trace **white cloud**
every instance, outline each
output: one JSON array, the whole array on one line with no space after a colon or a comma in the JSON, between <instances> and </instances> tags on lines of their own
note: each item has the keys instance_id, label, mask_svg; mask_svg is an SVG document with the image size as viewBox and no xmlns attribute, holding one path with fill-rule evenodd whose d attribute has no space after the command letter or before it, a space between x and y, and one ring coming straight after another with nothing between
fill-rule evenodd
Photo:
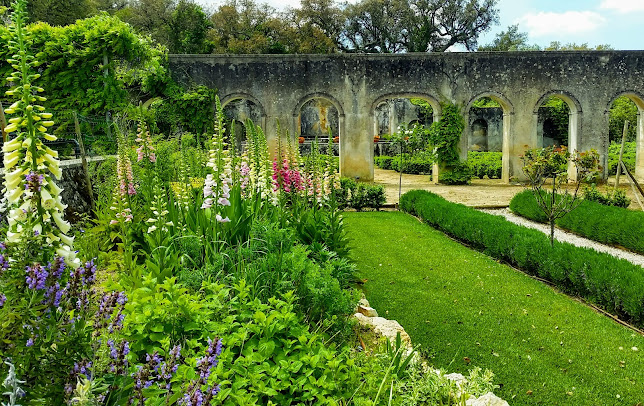
<instances>
[{"instance_id":1,"label":"white cloud","mask_svg":"<svg viewBox=\"0 0 644 406\"><path fill-rule=\"evenodd\" d=\"M615 11L621 13L641 12L644 11L644 0L603 0L600 5L600 8Z\"/></svg>"},{"instance_id":2,"label":"white cloud","mask_svg":"<svg viewBox=\"0 0 644 406\"><path fill-rule=\"evenodd\" d=\"M589 32L595 30L606 22L606 19L596 12L588 11L568 11L563 13L547 12L541 12L524 15L517 20L521 27L525 27L531 37L551 36L555 34L563 35L568 34L576 34Z\"/></svg>"}]
</instances>

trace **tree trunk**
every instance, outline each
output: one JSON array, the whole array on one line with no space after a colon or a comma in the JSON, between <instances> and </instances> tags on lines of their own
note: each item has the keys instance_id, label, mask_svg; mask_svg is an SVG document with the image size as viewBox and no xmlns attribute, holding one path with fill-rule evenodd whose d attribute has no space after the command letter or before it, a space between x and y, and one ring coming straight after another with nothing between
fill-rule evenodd
<instances>
[{"instance_id":1,"label":"tree trunk","mask_svg":"<svg viewBox=\"0 0 644 406\"><path fill-rule=\"evenodd\" d=\"M555 221L556 220L552 219L550 221L550 230L551 228L550 237L551 247L555 246L554 245L554 241L555 225Z\"/></svg>"}]
</instances>

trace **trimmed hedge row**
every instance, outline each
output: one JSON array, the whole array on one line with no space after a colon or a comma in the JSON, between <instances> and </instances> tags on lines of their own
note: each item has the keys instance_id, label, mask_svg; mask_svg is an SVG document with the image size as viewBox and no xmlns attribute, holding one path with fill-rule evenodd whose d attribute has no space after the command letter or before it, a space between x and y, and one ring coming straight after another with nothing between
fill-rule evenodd
<instances>
[{"instance_id":1,"label":"trimmed hedge row","mask_svg":"<svg viewBox=\"0 0 644 406\"><path fill-rule=\"evenodd\" d=\"M402 163L403 173L412 174L431 174L432 171L433 161L425 157L419 156L410 156L406 154L405 155ZM374 163L380 169L400 171L400 156L387 156L383 155L374 157Z\"/></svg>"},{"instance_id":2,"label":"trimmed hedge row","mask_svg":"<svg viewBox=\"0 0 644 406\"><path fill-rule=\"evenodd\" d=\"M486 175L489 179L500 179L502 168L502 152L485 152L469 151L466 163L471 170L473 176L483 179ZM433 161L430 157L421 155L411 156L405 153L402 164L403 173L412 174L431 174ZM374 163L380 169L400 171L400 156L393 156L382 155L374 157Z\"/></svg>"},{"instance_id":3,"label":"trimmed hedge row","mask_svg":"<svg viewBox=\"0 0 644 406\"><path fill-rule=\"evenodd\" d=\"M473 246L488 255L511 264L529 274L548 280L566 292L580 296L602 307L607 311L640 326L644 325L644 269L629 262L590 249L577 247L570 244L555 241L554 247L550 246L549 238L543 233L514 224L501 217L483 213L460 204L451 203L436 195L426 191L414 190L403 195L401 199L401 208L405 211L418 216L426 223L455 237Z\"/></svg>"},{"instance_id":4,"label":"trimmed hedge row","mask_svg":"<svg viewBox=\"0 0 644 406\"><path fill-rule=\"evenodd\" d=\"M599 203L587 200L583 200L577 208L555 222L562 229L568 230L585 237L605 244L618 245L639 253L644 254L644 212L634 211L619 207L603 205ZM515 195L510 203L510 209L516 214L534 221L545 223L547 219L539 207L533 194L529 189Z\"/></svg>"}]
</instances>

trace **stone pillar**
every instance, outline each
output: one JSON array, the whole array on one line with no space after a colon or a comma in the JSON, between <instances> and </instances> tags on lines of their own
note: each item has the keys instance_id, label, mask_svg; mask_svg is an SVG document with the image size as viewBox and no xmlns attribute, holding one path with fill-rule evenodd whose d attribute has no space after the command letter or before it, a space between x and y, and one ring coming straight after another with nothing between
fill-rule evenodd
<instances>
[{"instance_id":1,"label":"stone pillar","mask_svg":"<svg viewBox=\"0 0 644 406\"><path fill-rule=\"evenodd\" d=\"M374 137L377 126L373 125L376 119L374 113L365 114L365 112L353 113L347 112L341 120L341 126L346 130L340 136L340 173L342 177L347 177L362 181L373 181L374 177L373 146Z\"/></svg>"},{"instance_id":2,"label":"stone pillar","mask_svg":"<svg viewBox=\"0 0 644 406\"><path fill-rule=\"evenodd\" d=\"M512 116L504 117L504 128L508 127L507 131L504 129L504 138L507 138L507 143L504 139L504 152L503 150L504 163L507 165L506 174L508 182L512 177L521 180L526 180L522 170L523 164L520 158L528 149L532 149L537 147L537 113L529 106L519 104L515 106L515 114ZM510 125L505 126L505 120L510 120Z\"/></svg>"},{"instance_id":3,"label":"stone pillar","mask_svg":"<svg viewBox=\"0 0 644 406\"><path fill-rule=\"evenodd\" d=\"M644 119L642 116L642 112L638 110L637 119L636 145L635 176L638 182L644 182Z\"/></svg>"},{"instance_id":4,"label":"stone pillar","mask_svg":"<svg viewBox=\"0 0 644 406\"><path fill-rule=\"evenodd\" d=\"M502 151L502 181L509 184L511 176L511 157L510 152L511 148L511 144L513 137L512 129L513 121L513 113L507 113L504 108L503 117L503 122Z\"/></svg>"}]
</instances>

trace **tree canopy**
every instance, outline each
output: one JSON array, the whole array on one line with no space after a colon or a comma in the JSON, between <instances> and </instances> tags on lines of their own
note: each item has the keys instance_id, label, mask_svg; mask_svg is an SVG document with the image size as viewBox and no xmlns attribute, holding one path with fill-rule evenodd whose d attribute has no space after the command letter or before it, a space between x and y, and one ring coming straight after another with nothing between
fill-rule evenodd
<instances>
[{"instance_id":1,"label":"tree canopy","mask_svg":"<svg viewBox=\"0 0 644 406\"><path fill-rule=\"evenodd\" d=\"M586 43L579 44L575 43L562 43L558 41L551 41L549 45L543 48L535 44L529 44L528 39L528 33L519 31L519 26L516 24L508 26L507 30L501 32L497 34L492 42L478 47L478 51L544 51L599 50L610 50L614 48L607 44L601 44L594 47L590 46Z\"/></svg>"}]
</instances>

